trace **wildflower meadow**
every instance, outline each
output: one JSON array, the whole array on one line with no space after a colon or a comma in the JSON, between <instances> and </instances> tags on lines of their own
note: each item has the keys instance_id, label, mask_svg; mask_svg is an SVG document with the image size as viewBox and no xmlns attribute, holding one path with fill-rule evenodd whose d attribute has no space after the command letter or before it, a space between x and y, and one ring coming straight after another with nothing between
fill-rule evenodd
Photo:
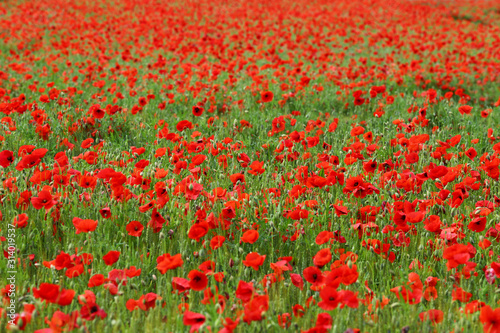
<instances>
[{"instance_id":1,"label":"wildflower meadow","mask_svg":"<svg viewBox=\"0 0 500 333\"><path fill-rule=\"evenodd\" d=\"M58 333L63 332L342 332L500 332L500 1L380 0L5 0L0 1L0 244L0 332Z\"/></svg>"}]
</instances>

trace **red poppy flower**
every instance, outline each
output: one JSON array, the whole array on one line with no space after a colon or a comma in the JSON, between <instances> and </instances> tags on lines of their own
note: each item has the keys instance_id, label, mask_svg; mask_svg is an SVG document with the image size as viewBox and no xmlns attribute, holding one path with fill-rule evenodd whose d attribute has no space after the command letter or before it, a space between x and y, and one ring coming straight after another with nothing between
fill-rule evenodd
<instances>
[{"instance_id":1,"label":"red poppy flower","mask_svg":"<svg viewBox=\"0 0 500 333\"><path fill-rule=\"evenodd\" d=\"M484 333L499 333L500 331L500 308L498 308L494 310L489 306L488 305L481 308L480 316L479 317L480 321L483 325L483 327Z\"/></svg>"},{"instance_id":2,"label":"red poppy flower","mask_svg":"<svg viewBox=\"0 0 500 333\"><path fill-rule=\"evenodd\" d=\"M91 106L89 111L90 111L93 117L97 119L101 119L104 118L105 114L106 114L105 111L100 108L100 105L94 105L92 106Z\"/></svg>"},{"instance_id":3,"label":"red poppy flower","mask_svg":"<svg viewBox=\"0 0 500 333\"><path fill-rule=\"evenodd\" d=\"M460 106L458 110L462 115L467 114L467 115L471 113L472 109L472 107L467 105L464 105Z\"/></svg>"},{"instance_id":4,"label":"red poppy flower","mask_svg":"<svg viewBox=\"0 0 500 333\"><path fill-rule=\"evenodd\" d=\"M340 303L340 299L339 294L335 288L328 286L327 286L320 291L320 296L321 300L318 304L319 307L323 309L328 311L333 310L338 307Z\"/></svg>"},{"instance_id":5,"label":"red poppy flower","mask_svg":"<svg viewBox=\"0 0 500 333\"><path fill-rule=\"evenodd\" d=\"M221 247L224 242L226 238L223 236L217 235L212 238L210 242L210 247L214 250L215 250Z\"/></svg>"},{"instance_id":6,"label":"red poppy flower","mask_svg":"<svg viewBox=\"0 0 500 333\"><path fill-rule=\"evenodd\" d=\"M190 121L186 120L181 120L183 121L178 122L177 126L176 124L176 129L180 132L181 132L186 129L192 129L194 127L192 123Z\"/></svg>"},{"instance_id":7,"label":"red poppy flower","mask_svg":"<svg viewBox=\"0 0 500 333\"><path fill-rule=\"evenodd\" d=\"M260 175L264 173L265 171L264 167L263 169L264 162L254 161L249 167L252 169L248 171L248 172L253 175Z\"/></svg>"},{"instance_id":8,"label":"red poppy flower","mask_svg":"<svg viewBox=\"0 0 500 333\"><path fill-rule=\"evenodd\" d=\"M190 288L193 290L198 291L204 290L207 287L208 281L206 274L197 270L191 270L188 275Z\"/></svg>"},{"instance_id":9,"label":"red poppy flower","mask_svg":"<svg viewBox=\"0 0 500 333\"><path fill-rule=\"evenodd\" d=\"M201 116L203 113L204 112L204 108L197 106L193 106L192 111L193 115L197 117Z\"/></svg>"},{"instance_id":10,"label":"red poppy flower","mask_svg":"<svg viewBox=\"0 0 500 333\"><path fill-rule=\"evenodd\" d=\"M248 230L244 232L241 238L241 241L245 243L253 244L258 240L259 236L259 232L256 230Z\"/></svg>"},{"instance_id":11,"label":"red poppy flower","mask_svg":"<svg viewBox=\"0 0 500 333\"><path fill-rule=\"evenodd\" d=\"M475 218L469 223L468 228L470 230L476 232L481 232L485 230L486 226L486 217L479 217Z\"/></svg>"},{"instance_id":12,"label":"red poppy flower","mask_svg":"<svg viewBox=\"0 0 500 333\"><path fill-rule=\"evenodd\" d=\"M45 210L49 210L51 208L56 204L56 200L54 200L52 195L51 195L49 191L45 190L43 190L39 192L38 197L33 197L31 198L31 202L34 208L37 209L45 208Z\"/></svg>"},{"instance_id":13,"label":"red poppy flower","mask_svg":"<svg viewBox=\"0 0 500 333\"><path fill-rule=\"evenodd\" d=\"M254 288L252 282L248 283L244 281L240 280L237 287L235 294L236 298L240 299L245 303L249 301L252 297L254 293Z\"/></svg>"},{"instance_id":14,"label":"red poppy flower","mask_svg":"<svg viewBox=\"0 0 500 333\"><path fill-rule=\"evenodd\" d=\"M233 184L237 184L238 182L243 183L245 183L245 177L244 175L240 173L238 173L230 175L230 179Z\"/></svg>"},{"instance_id":15,"label":"red poppy flower","mask_svg":"<svg viewBox=\"0 0 500 333\"><path fill-rule=\"evenodd\" d=\"M119 258L121 253L118 251L110 251L105 255L104 254L103 259L106 265L110 266L117 262Z\"/></svg>"},{"instance_id":16,"label":"red poppy flower","mask_svg":"<svg viewBox=\"0 0 500 333\"><path fill-rule=\"evenodd\" d=\"M202 221L192 225L188 233L188 237L197 241L197 242L208 233L208 231L209 227L207 222L206 221Z\"/></svg>"},{"instance_id":17,"label":"red poppy flower","mask_svg":"<svg viewBox=\"0 0 500 333\"><path fill-rule=\"evenodd\" d=\"M323 284L325 280L325 279L320 269L314 266L304 268L303 275L306 281L310 283L314 286L319 286Z\"/></svg>"},{"instance_id":18,"label":"red poppy flower","mask_svg":"<svg viewBox=\"0 0 500 333\"><path fill-rule=\"evenodd\" d=\"M139 237L141 236L144 229L144 227L141 222L137 221L131 221L127 224L126 229L129 235L135 237Z\"/></svg>"},{"instance_id":19,"label":"red poppy flower","mask_svg":"<svg viewBox=\"0 0 500 333\"><path fill-rule=\"evenodd\" d=\"M190 333L197 332L205 322L206 319L205 316L199 313L192 312L190 311L185 311L183 317L183 324L186 326L191 326L190 331Z\"/></svg>"},{"instance_id":20,"label":"red poppy flower","mask_svg":"<svg viewBox=\"0 0 500 333\"><path fill-rule=\"evenodd\" d=\"M273 93L269 91L264 91L266 92L261 92L261 101L264 103L271 102L273 99L274 98L274 94Z\"/></svg>"},{"instance_id":21,"label":"red poppy flower","mask_svg":"<svg viewBox=\"0 0 500 333\"><path fill-rule=\"evenodd\" d=\"M303 290L304 284L302 277L298 274L291 273L290 276L291 280L293 285L297 287L301 290Z\"/></svg>"},{"instance_id":22,"label":"red poppy flower","mask_svg":"<svg viewBox=\"0 0 500 333\"><path fill-rule=\"evenodd\" d=\"M244 316L243 320L248 324L254 321L258 321L262 320L264 314L269 308L269 296L267 295L255 296L248 302L244 304Z\"/></svg>"},{"instance_id":23,"label":"red poppy flower","mask_svg":"<svg viewBox=\"0 0 500 333\"><path fill-rule=\"evenodd\" d=\"M485 110L481 111L481 116L482 118L486 118L491 114L493 110L489 108L487 109L483 109Z\"/></svg>"},{"instance_id":24,"label":"red poppy flower","mask_svg":"<svg viewBox=\"0 0 500 333\"><path fill-rule=\"evenodd\" d=\"M25 228L28 224L28 215L24 213L19 215L14 218L13 225L17 228L21 228L19 229Z\"/></svg>"},{"instance_id":25,"label":"red poppy flower","mask_svg":"<svg viewBox=\"0 0 500 333\"><path fill-rule=\"evenodd\" d=\"M98 222L97 220L85 219L81 219L77 217L76 217L74 218L73 218L72 222L76 229L76 234L83 233L93 232L97 228Z\"/></svg>"},{"instance_id":26,"label":"red poppy flower","mask_svg":"<svg viewBox=\"0 0 500 333\"><path fill-rule=\"evenodd\" d=\"M444 318L444 314L443 311L436 309L433 309L426 311L419 314L420 321L424 321L428 320L432 322L433 324L437 324L442 322Z\"/></svg>"},{"instance_id":27,"label":"red poppy flower","mask_svg":"<svg viewBox=\"0 0 500 333\"><path fill-rule=\"evenodd\" d=\"M88 286L90 288L99 286L103 284L105 279L104 275L100 274L95 274L89 279Z\"/></svg>"},{"instance_id":28,"label":"red poppy flower","mask_svg":"<svg viewBox=\"0 0 500 333\"><path fill-rule=\"evenodd\" d=\"M243 262L245 266L253 268L256 271L258 271L259 267L263 265L264 261L265 261L266 255L260 255L260 254L256 252L252 252L248 254Z\"/></svg>"},{"instance_id":29,"label":"red poppy flower","mask_svg":"<svg viewBox=\"0 0 500 333\"><path fill-rule=\"evenodd\" d=\"M465 150L465 154L469 159L474 160L474 159L477 155L477 153L475 149L471 147L472 148L469 148L466 152Z\"/></svg>"},{"instance_id":30,"label":"red poppy flower","mask_svg":"<svg viewBox=\"0 0 500 333\"><path fill-rule=\"evenodd\" d=\"M178 293L182 293L190 289L189 280L183 278L175 277L172 280L172 288L178 292Z\"/></svg>"},{"instance_id":31,"label":"red poppy flower","mask_svg":"<svg viewBox=\"0 0 500 333\"><path fill-rule=\"evenodd\" d=\"M94 142L94 139L93 138L89 138L82 141L81 146L81 148L86 149L91 147L93 142Z\"/></svg>"},{"instance_id":32,"label":"red poppy flower","mask_svg":"<svg viewBox=\"0 0 500 333\"><path fill-rule=\"evenodd\" d=\"M320 268L324 266L330 262L332 258L332 255L329 247L325 249L322 249L318 251L316 255L313 257L313 261L314 265Z\"/></svg>"},{"instance_id":33,"label":"red poppy flower","mask_svg":"<svg viewBox=\"0 0 500 333\"><path fill-rule=\"evenodd\" d=\"M11 165L14 161L14 157L13 152L8 150L3 150L5 151L0 152L0 166L3 166L1 167L6 168Z\"/></svg>"},{"instance_id":34,"label":"red poppy flower","mask_svg":"<svg viewBox=\"0 0 500 333\"><path fill-rule=\"evenodd\" d=\"M35 298L39 298L49 303L55 303L61 306L65 306L71 304L74 298L75 294L75 290L65 289L61 289L59 285L52 284L48 283L42 283L38 289L33 287L33 295Z\"/></svg>"},{"instance_id":35,"label":"red poppy flower","mask_svg":"<svg viewBox=\"0 0 500 333\"><path fill-rule=\"evenodd\" d=\"M443 258L449 261L447 263L448 270L449 270L467 262L471 257L469 249L466 245L460 244L455 244L446 248L443 253Z\"/></svg>"},{"instance_id":36,"label":"red poppy flower","mask_svg":"<svg viewBox=\"0 0 500 333\"><path fill-rule=\"evenodd\" d=\"M181 257L181 254L177 254L173 256L167 253L157 258L157 268L161 273L165 275L166 271L174 269L180 267L182 267L183 263L184 263Z\"/></svg>"}]
</instances>

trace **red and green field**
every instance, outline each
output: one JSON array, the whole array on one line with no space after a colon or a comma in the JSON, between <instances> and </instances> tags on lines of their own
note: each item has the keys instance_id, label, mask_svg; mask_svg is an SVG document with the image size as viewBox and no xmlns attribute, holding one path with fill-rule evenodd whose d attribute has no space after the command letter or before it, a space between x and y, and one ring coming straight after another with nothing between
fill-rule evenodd
<instances>
[{"instance_id":1,"label":"red and green field","mask_svg":"<svg viewBox=\"0 0 500 333\"><path fill-rule=\"evenodd\" d=\"M0 243L4 254L0 264L0 331L53 332L453 332L500 332L500 1L300 0L175 0L5 0L0 3Z\"/></svg>"}]
</instances>

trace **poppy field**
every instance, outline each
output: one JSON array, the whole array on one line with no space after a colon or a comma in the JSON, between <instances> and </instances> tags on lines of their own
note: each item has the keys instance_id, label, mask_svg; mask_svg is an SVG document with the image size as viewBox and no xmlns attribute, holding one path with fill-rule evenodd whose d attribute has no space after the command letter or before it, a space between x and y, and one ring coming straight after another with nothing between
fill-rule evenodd
<instances>
[{"instance_id":1,"label":"poppy field","mask_svg":"<svg viewBox=\"0 0 500 333\"><path fill-rule=\"evenodd\" d=\"M372 0L237 0L95 0L8 0L0 2L0 241L3 257L0 263L0 332L58 332L500 332L500 1Z\"/></svg>"}]
</instances>

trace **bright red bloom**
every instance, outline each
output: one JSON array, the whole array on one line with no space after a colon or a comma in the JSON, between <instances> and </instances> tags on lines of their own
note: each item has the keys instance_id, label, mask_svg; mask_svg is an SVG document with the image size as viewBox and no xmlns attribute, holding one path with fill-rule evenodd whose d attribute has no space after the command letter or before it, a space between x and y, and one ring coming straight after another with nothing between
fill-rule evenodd
<instances>
[{"instance_id":1,"label":"bright red bloom","mask_svg":"<svg viewBox=\"0 0 500 333\"><path fill-rule=\"evenodd\" d=\"M471 113L472 109L472 107L467 105L464 105L460 106L458 110L462 115L467 114L467 115Z\"/></svg>"},{"instance_id":2,"label":"bright red bloom","mask_svg":"<svg viewBox=\"0 0 500 333\"><path fill-rule=\"evenodd\" d=\"M265 261L266 255L260 255L256 252L252 252L248 254L247 255L245 260L243 260L243 264L248 267L252 267L254 270L258 271L259 267L263 265L264 261Z\"/></svg>"},{"instance_id":3,"label":"bright red bloom","mask_svg":"<svg viewBox=\"0 0 500 333\"><path fill-rule=\"evenodd\" d=\"M37 209L45 208L45 210L48 210L53 207L56 203L57 202L50 193L50 192L46 190L42 190L38 195L38 197L33 197L31 198L31 202L34 208Z\"/></svg>"},{"instance_id":4,"label":"bright red bloom","mask_svg":"<svg viewBox=\"0 0 500 333\"><path fill-rule=\"evenodd\" d=\"M248 230L244 232L241 238L241 241L244 243L254 244L258 239L259 237L259 232L256 230Z\"/></svg>"},{"instance_id":5,"label":"bright red bloom","mask_svg":"<svg viewBox=\"0 0 500 333\"><path fill-rule=\"evenodd\" d=\"M273 99L274 98L274 94L273 93L269 91L264 91L266 92L261 92L261 101L264 103L271 102Z\"/></svg>"},{"instance_id":6,"label":"bright red bloom","mask_svg":"<svg viewBox=\"0 0 500 333\"><path fill-rule=\"evenodd\" d=\"M421 321L425 321L428 320L435 324L441 323L444 319L444 315L443 311L436 309L432 309L425 312L419 313L419 317Z\"/></svg>"},{"instance_id":7,"label":"bright red bloom","mask_svg":"<svg viewBox=\"0 0 500 333\"><path fill-rule=\"evenodd\" d=\"M183 324L186 326L191 326L190 331L190 333L197 332L205 322L206 319L205 316L199 313L192 312L190 311L185 311L183 317Z\"/></svg>"},{"instance_id":8,"label":"bright red bloom","mask_svg":"<svg viewBox=\"0 0 500 333\"><path fill-rule=\"evenodd\" d=\"M326 249L319 250L315 256L313 257L313 261L314 265L321 268L330 262L332 258L332 256L330 248L326 248Z\"/></svg>"},{"instance_id":9,"label":"bright red bloom","mask_svg":"<svg viewBox=\"0 0 500 333\"><path fill-rule=\"evenodd\" d=\"M484 333L500 333L500 307L494 310L488 305L481 308L480 316L479 317L480 321L483 325L483 329Z\"/></svg>"},{"instance_id":10,"label":"bright red bloom","mask_svg":"<svg viewBox=\"0 0 500 333\"><path fill-rule=\"evenodd\" d=\"M0 166L3 166L1 167L6 168L11 165L14 161L14 157L13 152L8 150L3 150L5 151L0 152Z\"/></svg>"},{"instance_id":11,"label":"bright red bloom","mask_svg":"<svg viewBox=\"0 0 500 333\"><path fill-rule=\"evenodd\" d=\"M110 266L117 262L119 258L121 253L118 251L110 251L105 255L104 254L103 259L106 265Z\"/></svg>"},{"instance_id":12,"label":"bright red bloom","mask_svg":"<svg viewBox=\"0 0 500 333\"><path fill-rule=\"evenodd\" d=\"M325 279L321 271L317 267L313 266L311 267L307 267L303 272L304 277L306 281L310 283L314 286L319 286L323 284Z\"/></svg>"},{"instance_id":13,"label":"bright red bloom","mask_svg":"<svg viewBox=\"0 0 500 333\"><path fill-rule=\"evenodd\" d=\"M24 213L19 215L15 218L14 217L13 225L17 228L25 228L28 224L28 215Z\"/></svg>"},{"instance_id":14,"label":"bright red bloom","mask_svg":"<svg viewBox=\"0 0 500 333\"><path fill-rule=\"evenodd\" d=\"M126 229L129 235L135 237L139 237L141 236L144 229L144 227L141 222L137 221L131 221L127 224Z\"/></svg>"},{"instance_id":15,"label":"bright red bloom","mask_svg":"<svg viewBox=\"0 0 500 333\"><path fill-rule=\"evenodd\" d=\"M190 288L196 291L200 291L205 289L207 287L208 281L206 274L197 270L191 270L188 275Z\"/></svg>"},{"instance_id":16,"label":"bright red bloom","mask_svg":"<svg viewBox=\"0 0 500 333\"><path fill-rule=\"evenodd\" d=\"M210 242L210 247L214 250L215 250L221 247L224 242L226 238L223 236L217 235L212 238Z\"/></svg>"},{"instance_id":17,"label":"bright red bloom","mask_svg":"<svg viewBox=\"0 0 500 333\"><path fill-rule=\"evenodd\" d=\"M97 220L85 219L81 219L77 217L74 217L72 222L74 226L76 229L76 234L83 233L93 232L97 228L98 222Z\"/></svg>"},{"instance_id":18,"label":"bright red bloom","mask_svg":"<svg viewBox=\"0 0 500 333\"><path fill-rule=\"evenodd\" d=\"M157 258L157 268L161 273L165 275L166 271L174 269L182 266L184 262L183 261L181 257L181 254L177 254L173 256L167 253Z\"/></svg>"},{"instance_id":19,"label":"bright red bloom","mask_svg":"<svg viewBox=\"0 0 500 333\"><path fill-rule=\"evenodd\" d=\"M193 115L197 117L202 115L204 111L205 110L201 107L197 106L193 106L192 111Z\"/></svg>"}]
</instances>

